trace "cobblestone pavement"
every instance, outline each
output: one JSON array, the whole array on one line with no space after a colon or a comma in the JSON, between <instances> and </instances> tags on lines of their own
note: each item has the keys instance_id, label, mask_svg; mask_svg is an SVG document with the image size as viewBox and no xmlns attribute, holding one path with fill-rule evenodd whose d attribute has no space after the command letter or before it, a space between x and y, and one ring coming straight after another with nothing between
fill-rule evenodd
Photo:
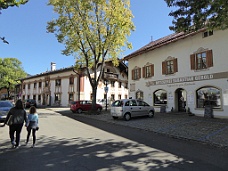
<instances>
[{"instance_id":1,"label":"cobblestone pavement","mask_svg":"<svg viewBox=\"0 0 228 171\"><path fill-rule=\"evenodd\" d=\"M84 117L100 120L115 124L118 124L145 130L167 135L172 137L189 140L192 140L228 149L228 119L223 119L207 118L195 116L190 116L185 113L155 113L155 117L153 118L144 117L140 118L134 118L129 121L125 121L121 119L114 120L111 116L109 111L102 111L102 113L98 115L92 115L87 113L79 114L73 114L78 115ZM49 108L49 110L53 110L56 112L60 112L65 110L69 110L69 108Z\"/></svg>"}]
</instances>

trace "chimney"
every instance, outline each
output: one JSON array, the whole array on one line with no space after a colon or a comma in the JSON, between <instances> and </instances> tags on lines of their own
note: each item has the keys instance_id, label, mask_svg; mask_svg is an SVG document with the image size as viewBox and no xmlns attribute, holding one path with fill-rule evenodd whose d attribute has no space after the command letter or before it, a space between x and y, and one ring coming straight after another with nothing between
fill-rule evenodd
<instances>
[{"instance_id":1,"label":"chimney","mask_svg":"<svg viewBox=\"0 0 228 171\"><path fill-rule=\"evenodd\" d=\"M51 63L51 71L55 71L56 69L56 63L52 62Z\"/></svg>"}]
</instances>

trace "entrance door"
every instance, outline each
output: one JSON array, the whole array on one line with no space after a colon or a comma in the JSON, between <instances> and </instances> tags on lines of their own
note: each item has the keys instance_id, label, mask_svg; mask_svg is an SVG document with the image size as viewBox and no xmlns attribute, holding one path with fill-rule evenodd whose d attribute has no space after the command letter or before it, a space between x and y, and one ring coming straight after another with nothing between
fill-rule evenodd
<instances>
[{"instance_id":1,"label":"entrance door","mask_svg":"<svg viewBox=\"0 0 228 171\"><path fill-rule=\"evenodd\" d=\"M186 110L186 91L184 89L180 88L178 90L177 88L175 95L176 93L177 99L177 104L178 102L177 108L178 106L178 112L185 112Z\"/></svg>"}]
</instances>

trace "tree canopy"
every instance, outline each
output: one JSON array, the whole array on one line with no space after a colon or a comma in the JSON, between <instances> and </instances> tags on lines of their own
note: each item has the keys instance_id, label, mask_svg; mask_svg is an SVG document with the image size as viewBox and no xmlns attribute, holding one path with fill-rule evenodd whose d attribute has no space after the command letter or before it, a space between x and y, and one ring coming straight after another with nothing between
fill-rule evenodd
<instances>
[{"instance_id":1,"label":"tree canopy","mask_svg":"<svg viewBox=\"0 0 228 171\"><path fill-rule=\"evenodd\" d=\"M27 74L26 74L21 66L21 62L18 59L14 58L0 58L0 89L4 88L8 90L8 97L10 97L10 90L13 90L15 87L15 85L21 83L17 81L22 78L25 78Z\"/></svg>"},{"instance_id":2,"label":"tree canopy","mask_svg":"<svg viewBox=\"0 0 228 171\"><path fill-rule=\"evenodd\" d=\"M169 15L173 17L173 26L170 26L170 30L172 30L178 32L183 31L187 32L201 29L202 28L208 28L209 30L214 29L221 29L223 30L228 28L228 1L226 0L199 0L201 1L193 0L165 0L169 7L173 7L177 10L171 11Z\"/></svg>"},{"instance_id":3,"label":"tree canopy","mask_svg":"<svg viewBox=\"0 0 228 171\"><path fill-rule=\"evenodd\" d=\"M28 2L28 0L0 0L0 11L3 9L7 9L9 7L17 6L18 7L20 5L24 4Z\"/></svg>"},{"instance_id":4,"label":"tree canopy","mask_svg":"<svg viewBox=\"0 0 228 171\"><path fill-rule=\"evenodd\" d=\"M59 14L58 18L48 22L47 30L50 32L55 34L59 42L65 44L65 49L61 52L66 55L73 55L76 60L76 68L82 64L86 67L87 72L93 92L93 104L95 103L97 86L103 72L103 64L106 59L111 59L114 65L118 66L118 59L123 51L124 47L131 48L131 43L127 42L127 38L134 29L134 25L132 21L133 16L130 9L130 0L88 0L84 1L80 0L72 0L68 1L64 0L50 0L48 5L53 5L55 12ZM97 76L98 63L101 63L100 74ZM93 79L90 75L91 69L94 74Z\"/></svg>"}]
</instances>

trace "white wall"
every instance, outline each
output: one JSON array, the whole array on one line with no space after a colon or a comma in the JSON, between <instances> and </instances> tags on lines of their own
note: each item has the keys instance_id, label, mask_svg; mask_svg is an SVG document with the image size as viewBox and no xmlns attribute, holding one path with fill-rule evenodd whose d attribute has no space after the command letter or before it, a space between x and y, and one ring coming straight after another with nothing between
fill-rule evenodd
<instances>
[{"instance_id":1,"label":"white wall","mask_svg":"<svg viewBox=\"0 0 228 171\"><path fill-rule=\"evenodd\" d=\"M193 103L189 104L188 105L193 113L200 115L204 114L204 109L196 109L196 95L195 91L199 88L208 85L216 87L223 92L228 91L228 85L227 78L215 79L199 81L184 83L168 84L155 86L151 86L147 87L145 82L177 78L191 76L203 75L224 72L228 71L227 63L227 59L228 50L227 46L228 36L228 29L223 31L214 31L214 35L202 39L202 32L194 36L190 36L187 38L163 46L147 53L142 54L136 57L129 59L129 90L130 88L130 84L135 84L135 91L129 92L129 96L135 97L135 94L138 89L144 91L144 100L153 106L153 93L155 90L162 89L166 90L168 95L175 97L175 92L177 88L182 88L186 90L188 94L193 94L194 99ZM190 65L190 55L196 51L201 47L205 49L213 49L213 67L206 69L202 71L191 70ZM142 78L139 80L131 80L132 76L131 70L136 66L141 68L148 62L154 64L154 77L148 79ZM171 75L162 75L162 63L168 56L174 57L178 59L178 72ZM216 117L228 117L228 107L227 105L223 105L222 109L214 110ZM172 107L176 105L175 99L172 101L168 101L167 107L167 111L170 111ZM224 104L224 97L222 97L223 103ZM155 110L159 111L160 107Z\"/></svg>"}]
</instances>

